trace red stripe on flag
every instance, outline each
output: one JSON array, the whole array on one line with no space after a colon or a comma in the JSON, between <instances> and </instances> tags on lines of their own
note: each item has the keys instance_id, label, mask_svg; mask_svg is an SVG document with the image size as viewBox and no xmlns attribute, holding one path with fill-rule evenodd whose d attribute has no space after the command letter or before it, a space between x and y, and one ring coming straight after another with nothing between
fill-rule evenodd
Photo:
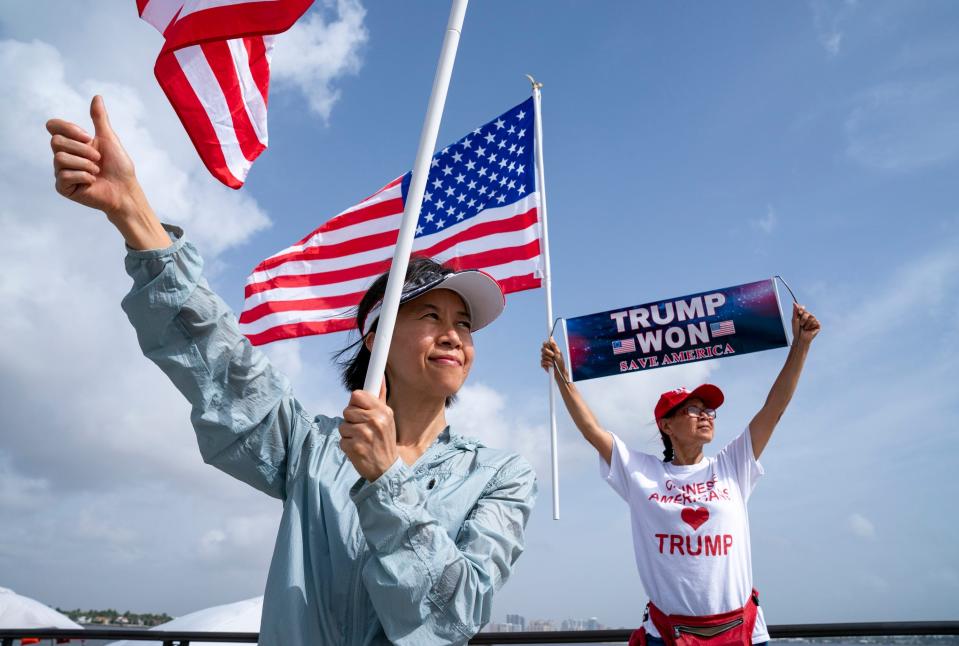
<instances>
[{"instance_id":1,"label":"red stripe on flag","mask_svg":"<svg viewBox=\"0 0 959 646\"><path fill-rule=\"evenodd\" d=\"M478 253L458 256L443 264L457 271L468 269L482 269L487 270L492 267L510 262L530 259L540 254L540 242L538 238L523 245L495 249Z\"/></svg>"},{"instance_id":2,"label":"red stripe on flag","mask_svg":"<svg viewBox=\"0 0 959 646\"><path fill-rule=\"evenodd\" d=\"M535 277L532 273L527 275L515 276L497 281L505 293L510 293L539 288L542 284L542 279Z\"/></svg>"},{"instance_id":3,"label":"red stripe on flag","mask_svg":"<svg viewBox=\"0 0 959 646\"><path fill-rule=\"evenodd\" d=\"M391 258L379 262L360 265L337 271L278 276L266 281L248 284L245 287L244 299L258 293L279 288L309 287L334 284L347 281L362 279L388 271L391 264Z\"/></svg>"},{"instance_id":4,"label":"red stripe on flag","mask_svg":"<svg viewBox=\"0 0 959 646\"><path fill-rule=\"evenodd\" d=\"M275 341L299 337L337 332L355 328L355 319L331 319L326 321L312 322L302 322L277 326L258 334L246 335L252 345L256 346Z\"/></svg>"},{"instance_id":5,"label":"red stripe on flag","mask_svg":"<svg viewBox=\"0 0 959 646\"><path fill-rule=\"evenodd\" d=\"M232 4L207 8L184 16L170 25L165 33L166 41L162 53L179 49L186 46L216 41L252 36L281 33L291 27L295 22L312 4L313 0L268 0L241 4Z\"/></svg>"},{"instance_id":6,"label":"red stripe on flag","mask_svg":"<svg viewBox=\"0 0 959 646\"><path fill-rule=\"evenodd\" d=\"M317 233L328 232L363 223L380 218L401 214L405 208L401 197L391 199L374 203L356 210L341 214L333 218L304 239L307 240Z\"/></svg>"},{"instance_id":7,"label":"red stripe on flag","mask_svg":"<svg viewBox=\"0 0 959 646\"><path fill-rule=\"evenodd\" d=\"M240 81L237 74L235 61L226 40L202 44L201 49L208 62L210 68L216 78L230 111L230 115L240 148L246 160L253 161L266 147L259 141L254 127L249 117L240 86Z\"/></svg>"},{"instance_id":8,"label":"red stripe on flag","mask_svg":"<svg viewBox=\"0 0 959 646\"><path fill-rule=\"evenodd\" d=\"M515 215L509 218L480 223L442 240L428 248L416 251L419 255L435 256L462 242L473 240L494 234L520 231L529 227L537 221L537 211L535 207L524 213Z\"/></svg>"},{"instance_id":9,"label":"red stripe on flag","mask_svg":"<svg viewBox=\"0 0 959 646\"><path fill-rule=\"evenodd\" d=\"M357 292L349 294L296 300L274 300L263 303L243 311L239 319L240 324L248 324L272 313L290 311L311 311L328 310L352 307L358 305L365 292Z\"/></svg>"},{"instance_id":10,"label":"red stripe on flag","mask_svg":"<svg viewBox=\"0 0 959 646\"><path fill-rule=\"evenodd\" d=\"M255 271L268 270L291 261L310 261L339 258L395 245L398 235L397 229L384 232L363 236L333 244L310 247L301 251L291 253L264 260Z\"/></svg>"},{"instance_id":11,"label":"red stripe on flag","mask_svg":"<svg viewBox=\"0 0 959 646\"><path fill-rule=\"evenodd\" d=\"M251 75L259 90L265 106L268 104L268 93L270 73L269 61L266 55L266 47L263 37L248 37L243 39L243 43L246 48L248 56Z\"/></svg>"},{"instance_id":12,"label":"red stripe on flag","mask_svg":"<svg viewBox=\"0 0 959 646\"><path fill-rule=\"evenodd\" d=\"M151 0L136 0L138 15L142 16L144 10L146 6Z\"/></svg>"},{"instance_id":13,"label":"red stripe on flag","mask_svg":"<svg viewBox=\"0 0 959 646\"><path fill-rule=\"evenodd\" d=\"M301 261L308 261L337 258L394 245L398 236L397 229L330 245L319 245L264 260L253 272L272 269L288 262ZM505 233L523 230L537 221L537 211L535 207L527 212L499 220L477 224L440 241L428 248L414 250L417 255L434 256L460 243L498 233Z\"/></svg>"},{"instance_id":14,"label":"red stripe on flag","mask_svg":"<svg viewBox=\"0 0 959 646\"><path fill-rule=\"evenodd\" d=\"M205 109L182 70L173 52L160 53L154 68L157 80L184 126L200 157L207 169L219 180L231 188L238 189L243 183L229 171L219 141Z\"/></svg>"},{"instance_id":15,"label":"red stripe on flag","mask_svg":"<svg viewBox=\"0 0 959 646\"><path fill-rule=\"evenodd\" d=\"M317 322L305 322L279 325L260 333L247 335L252 344L257 346L279 340L350 330L355 328L355 319L333 319ZM513 293L526 290L540 288L543 280L530 274L507 278L497 281L505 293Z\"/></svg>"}]
</instances>

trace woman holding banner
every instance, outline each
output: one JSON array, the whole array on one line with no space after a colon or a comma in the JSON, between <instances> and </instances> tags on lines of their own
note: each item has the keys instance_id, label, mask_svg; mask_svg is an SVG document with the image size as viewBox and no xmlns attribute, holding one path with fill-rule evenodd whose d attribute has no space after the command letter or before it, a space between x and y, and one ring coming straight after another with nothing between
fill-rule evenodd
<instances>
[{"instance_id":1,"label":"woman holding banner","mask_svg":"<svg viewBox=\"0 0 959 646\"><path fill-rule=\"evenodd\" d=\"M191 417L204 461L284 502L284 510L266 588L259 643L280 646L323 644L464 644L489 620L493 594L507 579L524 546L524 530L536 495L535 475L527 462L517 455L484 447L479 441L458 436L446 425L445 410L469 374L474 356L473 333L496 319L506 303L497 282L480 271L451 271L424 257L410 261L386 367L386 382L378 398L361 390L386 283L386 274L377 279L362 298L355 317L361 340L341 353L344 384L352 391L342 417L309 416L291 393L290 384L239 331L234 316L203 278L201 257L179 228L160 224L136 179L132 163L111 127L100 96L90 106L96 135L92 137L75 124L55 118L48 122L58 192L75 202L103 211L127 242L126 268L135 283L122 303L143 349L193 405Z\"/></svg>"},{"instance_id":2,"label":"woman holding banner","mask_svg":"<svg viewBox=\"0 0 959 646\"><path fill-rule=\"evenodd\" d=\"M716 410L724 402L724 394L714 385L704 384L690 391L683 387L661 394L653 413L666 450L662 459L629 449L617 435L604 430L568 376L560 349L552 338L542 345L541 364L544 369L554 368L556 382L569 413L584 437L600 454L601 475L630 506L634 550L640 577L650 599L642 627L634 634L631 644L682 646L686 644L709 644L712 637L726 644L758 644L769 640L757 593L752 586L750 541L746 503L763 470L758 460L795 391L811 343L821 328L816 318L799 304L793 306L792 322L793 342L782 370L772 386L765 403L746 429L714 457L704 458L703 448L713 439Z\"/></svg>"}]
</instances>

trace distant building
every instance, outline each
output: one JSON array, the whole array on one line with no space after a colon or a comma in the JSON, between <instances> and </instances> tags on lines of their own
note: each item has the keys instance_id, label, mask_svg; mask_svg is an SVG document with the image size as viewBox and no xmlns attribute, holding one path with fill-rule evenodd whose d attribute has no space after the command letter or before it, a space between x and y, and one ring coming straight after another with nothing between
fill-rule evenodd
<instances>
[{"instance_id":1,"label":"distant building","mask_svg":"<svg viewBox=\"0 0 959 646\"><path fill-rule=\"evenodd\" d=\"M519 627L518 631L525 631L526 623L525 617L517 614L506 614L506 623L514 625Z\"/></svg>"}]
</instances>

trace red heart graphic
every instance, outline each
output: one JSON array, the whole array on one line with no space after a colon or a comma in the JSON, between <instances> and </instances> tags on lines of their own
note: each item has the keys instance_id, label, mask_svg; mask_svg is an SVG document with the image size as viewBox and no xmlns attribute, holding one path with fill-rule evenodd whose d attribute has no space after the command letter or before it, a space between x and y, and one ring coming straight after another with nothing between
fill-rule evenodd
<instances>
[{"instance_id":1,"label":"red heart graphic","mask_svg":"<svg viewBox=\"0 0 959 646\"><path fill-rule=\"evenodd\" d=\"M682 520L691 526L695 530L696 530L709 519L709 511L704 507L693 508L691 507L686 507L682 509L681 516Z\"/></svg>"}]
</instances>

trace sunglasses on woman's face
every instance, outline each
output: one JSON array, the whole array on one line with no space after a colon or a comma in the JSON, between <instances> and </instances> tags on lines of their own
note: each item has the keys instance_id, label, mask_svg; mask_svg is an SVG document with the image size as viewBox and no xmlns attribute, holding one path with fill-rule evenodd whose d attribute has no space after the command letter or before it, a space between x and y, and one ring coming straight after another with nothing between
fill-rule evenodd
<instances>
[{"instance_id":1,"label":"sunglasses on woman's face","mask_svg":"<svg viewBox=\"0 0 959 646\"><path fill-rule=\"evenodd\" d=\"M690 405L683 409L686 414L691 417L705 417L712 420L716 419L717 415L716 409L710 408L702 408L694 405Z\"/></svg>"}]
</instances>

